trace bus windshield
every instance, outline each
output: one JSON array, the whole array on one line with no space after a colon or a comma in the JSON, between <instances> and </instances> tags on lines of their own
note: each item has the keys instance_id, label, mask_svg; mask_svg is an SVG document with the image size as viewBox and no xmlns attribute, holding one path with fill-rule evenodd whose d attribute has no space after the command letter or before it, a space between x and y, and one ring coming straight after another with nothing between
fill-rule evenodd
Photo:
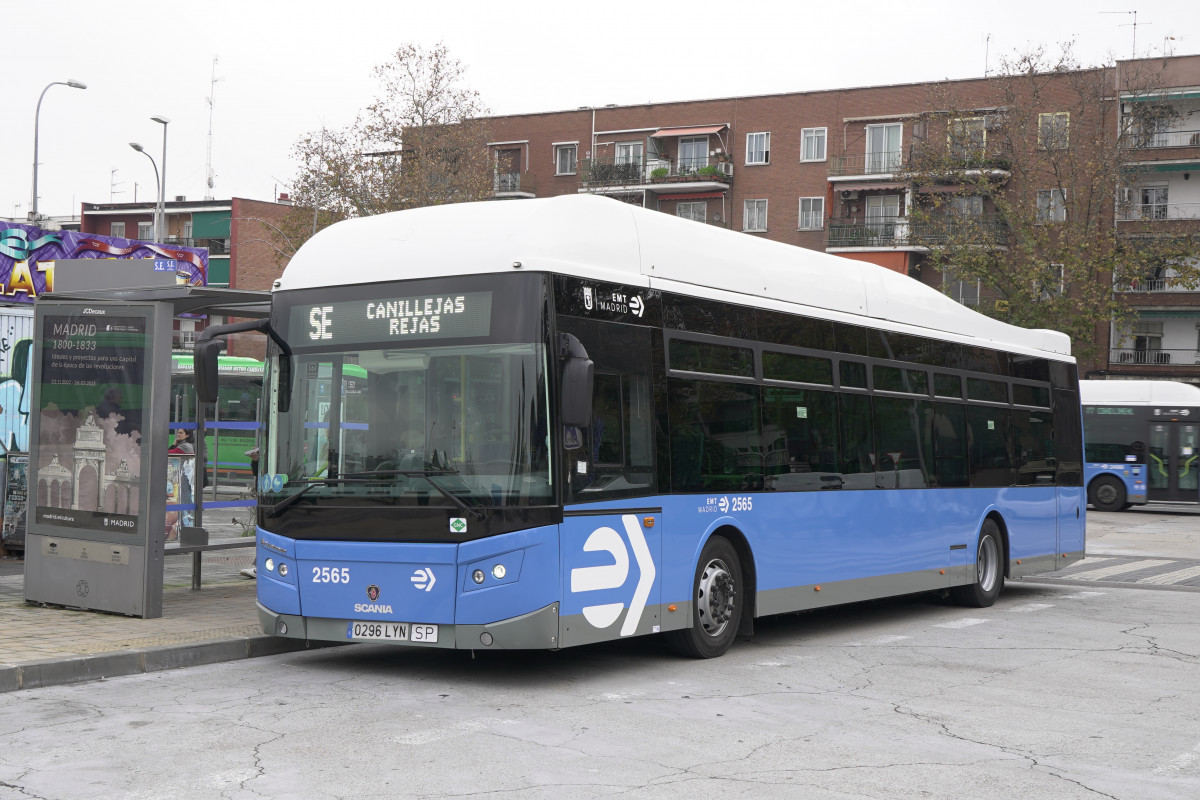
<instances>
[{"instance_id":1,"label":"bus windshield","mask_svg":"<svg viewBox=\"0 0 1200 800\"><path fill-rule=\"evenodd\" d=\"M480 517L493 507L547 504L552 501L545 347L537 343L492 343L475 345L392 348L364 348L291 357L290 369L280 369L280 355L271 358L269 379L274 400L266 426L271 473L286 475L286 486L273 498L279 511L303 501L368 499L373 503L390 498L392 505L453 506ZM289 400L286 411L279 408L281 391ZM290 373L290 387L280 387Z\"/></svg>"}]
</instances>

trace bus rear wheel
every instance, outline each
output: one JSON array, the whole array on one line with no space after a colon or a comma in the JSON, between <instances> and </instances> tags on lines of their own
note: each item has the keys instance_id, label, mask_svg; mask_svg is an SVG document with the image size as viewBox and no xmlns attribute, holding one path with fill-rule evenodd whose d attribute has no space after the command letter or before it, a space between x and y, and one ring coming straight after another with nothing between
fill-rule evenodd
<instances>
[{"instance_id":1,"label":"bus rear wheel","mask_svg":"<svg viewBox=\"0 0 1200 800\"><path fill-rule=\"evenodd\" d=\"M1125 510L1127 497L1124 485L1117 479L1109 475L1103 475L1096 478L1089 486L1089 501L1098 511L1112 512Z\"/></svg>"},{"instance_id":2,"label":"bus rear wheel","mask_svg":"<svg viewBox=\"0 0 1200 800\"><path fill-rule=\"evenodd\" d=\"M739 558L732 544L723 537L713 536L705 546L698 563L694 583L691 625L686 629L666 633L667 640L672 649L683 655L696 658L714 658L726 652L732 644L737 634L741 613L743 581Z\"/></svg>"},{"instance_id":3,"label":"bus rear wheel","mask_svg":"<svg viewBox=\"0 0 1200 800\"><path fill-rule=\"evenodd\" d=\"M983 608L993 605L1004 585L1004 572L1002 560L1003 549L999 527L993 519L989 518L982 525L978 541L976 563L976 581L969 585L951 588L951 597L957 604L970 607Z\"/></svg>"}]
</instances>

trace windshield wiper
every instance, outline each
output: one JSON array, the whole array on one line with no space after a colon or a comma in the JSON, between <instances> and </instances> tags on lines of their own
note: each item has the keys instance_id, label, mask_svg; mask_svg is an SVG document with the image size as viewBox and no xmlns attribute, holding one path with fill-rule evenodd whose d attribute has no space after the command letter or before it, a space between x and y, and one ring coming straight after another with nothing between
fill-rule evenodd
<instances>
[{"instance_id":1,"label":"windshield wiper","mask_svg":"<svg viewBox=\"0 0 1200 800\"><path fill-rule=\"evenodd\" d=\"M268 518L276 516L299 500L306 493L317 486L335 485L341 483L356 482L360 479L348 476L336 478L305 479L295 482L303 482L308 484L294 494L275 504L268 515Z\"/></svg>"},{"instance_id":2,"label":"windshield wiper","mask_svg":"<svg viewBox=\"0 0 1200 800\"><path fill-rule=\"evenodd\" d=\"M337 478L311 479L304 488L275 505L268 516L273 517L292 505L303 495L316 486L344 483L367 482L375 478L399 475L410 477L425 477L429 484L461 510L466 512L481 522L488 516L486 507L479 503L471 504L435 481L433 477L458 474L457 470L437 468L412 470L371 470L346 473Z\"/></svg>"}]
</instances>

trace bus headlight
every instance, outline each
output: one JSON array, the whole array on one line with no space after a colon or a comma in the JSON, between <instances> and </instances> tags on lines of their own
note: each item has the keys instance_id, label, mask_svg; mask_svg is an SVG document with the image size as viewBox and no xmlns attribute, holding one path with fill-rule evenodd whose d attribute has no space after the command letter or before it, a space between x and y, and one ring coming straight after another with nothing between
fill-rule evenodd
<instances>
[{"instance_id":1,"label":"bus headlight","mask_svg":"<svg viewBox=\"0 0 1200 800\"><path fill-rule=\"evenodd\" d=\"M267 558L264 563L265 569L270 572L275 570L275 563L273 558Z\"/></svg>"},{"instance_id":2,"label":"bus headlight","mask_svg":"<svg viewBox=\"0 0 1200 800\"><path fill-rule=\"evenodd\" d=\"M477 584L482 584L485 579L485 575L483 571L479 569L475 569L472 575L473 581Z\"/></svg>"},{"instance_id":3,"label":"bus headlight","mask_svg":"<svg viewBox=\"0 0 1200 800\"><path fill-rule=\"evenodd\" d=\"M288 573L288 567L286 563L280 562L278 570L280 576L286 576Z\"/></svg>"},{"instance_id":4,"label":"bus headlight","mask_svg":"<svg viewBox=\"0 0 1200 800\"><path fill-rule=\"evenodd\" d=\"M506 574L506 567L502 564L495 564L492 569L492 573L493 577L499 580L504 578Z\"/></svg>"}]
</instances>

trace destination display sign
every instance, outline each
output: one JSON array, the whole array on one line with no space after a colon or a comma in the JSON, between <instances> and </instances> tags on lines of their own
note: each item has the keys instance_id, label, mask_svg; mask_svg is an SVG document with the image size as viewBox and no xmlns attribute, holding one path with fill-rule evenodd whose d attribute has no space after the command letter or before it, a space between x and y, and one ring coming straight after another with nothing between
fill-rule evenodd
<instances>
[{"instance_id":1,"label":"destination display sign","mask_svg":"<svg viewBox=\"0 0 1200 800\"><path fill-rule=\"evenodd\" d=\"M390 297L316 304L301 304L292 309L290 319L290 339L293 347L324 346L346 346L356 344L390 344L418 340L482 337L490 335L493 296L491 291Z\"/></svg>"}]
</instances>

